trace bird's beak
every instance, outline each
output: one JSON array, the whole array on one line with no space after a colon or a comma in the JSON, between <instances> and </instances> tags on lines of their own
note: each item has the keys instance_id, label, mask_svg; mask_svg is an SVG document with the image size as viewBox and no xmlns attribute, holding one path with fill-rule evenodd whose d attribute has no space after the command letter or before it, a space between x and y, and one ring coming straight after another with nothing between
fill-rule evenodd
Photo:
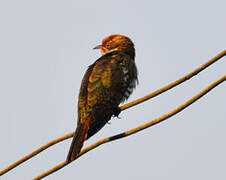
<instances>
[{"instance_id":1,"label":"bird's beak","mask_svg":"<svg viewBox=\"0 0 226 180\"><path fill-rule=\"evenodd\" d=\"M102 45L98 45L93 48L94 49L102 49Z\"/></svg>"}]
</instances>

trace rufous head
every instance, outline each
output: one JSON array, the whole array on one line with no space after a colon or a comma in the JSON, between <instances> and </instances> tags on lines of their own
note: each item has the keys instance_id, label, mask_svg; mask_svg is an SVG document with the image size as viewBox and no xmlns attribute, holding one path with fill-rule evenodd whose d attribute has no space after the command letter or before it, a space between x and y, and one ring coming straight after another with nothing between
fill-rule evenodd
<instances>
[{"instance_id":1,"label":"rufous head","mask_svg":"<svg viewBox=\"0 0 226 180\"><path fill-rule=\"evenodd\" d=\"M102 44L95 47L94 49L100 49L102 54L103 55L104 55L111 52L115 51L119 51L131 56L133 59L135 56L135 50L133 42L127 37L123 35L115 34L109 36L104 39L103 38Z\"/></svg>"}]
</instances>

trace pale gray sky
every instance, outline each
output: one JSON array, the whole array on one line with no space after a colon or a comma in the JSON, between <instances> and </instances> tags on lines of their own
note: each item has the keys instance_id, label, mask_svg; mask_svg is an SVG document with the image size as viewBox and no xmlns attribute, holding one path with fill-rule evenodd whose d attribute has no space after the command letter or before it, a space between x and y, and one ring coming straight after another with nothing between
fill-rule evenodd
<instances>
[{"instance_id":1,"label":"pale gray sky","mask_svg":"<svg viewBox=\"0 0 226 180\"><path fill-rule=\"evenodd\" d=\"M198 0L182 1L178 0L164 1L160 0L140 1L125 0L103 1L41 0L37 1L25 0L0 0L0 7L0 123L0 139L1 143L0 158L0 170L53 139L74 131L77 119L77 97L82 77L88 65L94 62L100 56L100 52L92 50L95 45L99 44L103 38L113 33L128 35L134 42L136 46L136 61L139 72L139 78L140 84L129 100L130 101L156 90L188 73L226 48L225 0ZM212 91L200 100L179 114L160 124L129 137L100 147L84 155L75 162L46 178L51 180L74 179L148 179L163 180L168 179L179 180L202 179L209 180L216 179L220 180L226 179L226 146L225 142L226 128L225 108L226 104L226 84L224 83ZM95 136L88 141L86 145L90 144L102 138L125 131L156 118L180 105L226 73L226 57L197 76L180 86L160 96L140 105L125 111L120 115L121 119L115 119ZM22 179L26 180L31 179L66 159L71 140L67 140L47 150L0 178L6 180Z\"/></svg>"}]
</instances>

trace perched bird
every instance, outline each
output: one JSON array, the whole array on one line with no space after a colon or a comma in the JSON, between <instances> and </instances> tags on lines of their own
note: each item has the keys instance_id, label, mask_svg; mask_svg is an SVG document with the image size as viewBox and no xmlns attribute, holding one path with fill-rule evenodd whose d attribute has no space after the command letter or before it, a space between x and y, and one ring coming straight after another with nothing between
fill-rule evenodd
<instances>
[{"instance_id":1,"label":"perched bird","mask_svg":"<svg viewBox=\"0 0 226 180\"><path fill-rule=\"evenodd\" d=\"M136 86L138 82L137 75L137 69L135 63L135 50L133 42L127 37L122 35L115 34L107 37L102 41L102 45L98 45L93 49L100 49L103 55L91 65L88 68L83 78L80 89L78 104L78 117L77 128L74 135L67 158L67 162L70 162L77 158L80 152L83 145L84 141L92 136L100 130L110 119L113 115L117 116L121 111L119 107L119 104L125 101L129 97L133 90Z\"/></svg>"}]
</instances>

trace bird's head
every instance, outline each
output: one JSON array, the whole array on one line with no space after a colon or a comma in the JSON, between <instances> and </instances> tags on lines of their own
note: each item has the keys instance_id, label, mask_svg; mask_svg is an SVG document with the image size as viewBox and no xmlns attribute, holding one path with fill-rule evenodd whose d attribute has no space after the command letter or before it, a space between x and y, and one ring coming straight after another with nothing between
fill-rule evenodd
<instances>
[{"instance_id":1,"label":"bird's head","mask_svg":"<svg viewBox=\"0 0 226 180\"><path fill-rule=\"evenodd\" d=\"M111 52L116 51L122 52L128 55L133 59L134 59L135 55L135 50L133 42L127 37L122 35L116 34L108 36L104 40L103 38L102 44L95 47L94 49L100 49L102 53L102 55L104 55Z\"/></svg>"}]
</instances>

